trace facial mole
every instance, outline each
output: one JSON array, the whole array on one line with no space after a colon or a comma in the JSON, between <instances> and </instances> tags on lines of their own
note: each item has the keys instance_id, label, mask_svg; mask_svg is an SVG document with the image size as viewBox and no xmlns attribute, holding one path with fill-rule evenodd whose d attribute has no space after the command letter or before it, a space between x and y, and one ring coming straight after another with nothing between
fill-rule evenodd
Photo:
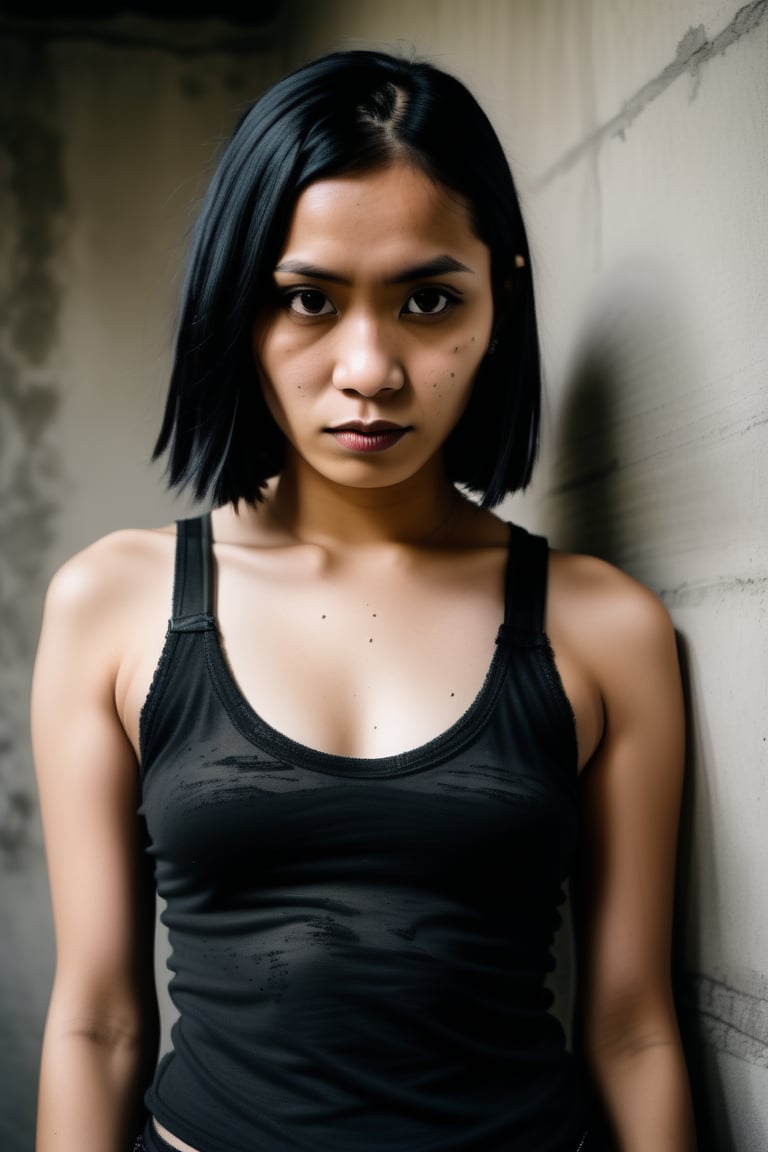
<instances>
[{"instance_id":1,"label":"facial mole","mask_svg":"<svg viewBox=\"0 0 768 1152\"><path fill-rule=\"evenodd\" d=\"M459 349L459 346L455 346L453 350L455 352L453 353L458 353Z\"/></svg>"},{"instance_id":2,"label":"facial mole","mask_svg":"<svg viewBox=\"0 0 768 1152\"><path fill-rule=\"evenodd\" d=\"M450 374L451 379L453 379L455 378L455 374L456 373L452 372Z\"/></svg>"}]
</instances>

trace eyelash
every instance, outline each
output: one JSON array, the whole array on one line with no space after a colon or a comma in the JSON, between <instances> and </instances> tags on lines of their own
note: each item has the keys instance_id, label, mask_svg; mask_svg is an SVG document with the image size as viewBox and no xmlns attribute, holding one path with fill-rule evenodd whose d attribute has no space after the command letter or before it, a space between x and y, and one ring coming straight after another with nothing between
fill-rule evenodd
<instances>
[{"instance_id":1,"label":"eyelash","mask_svg":"<svg viewBox=\"0 0 768 1152\"><path fill-rule=\"evenodd\" d=\"M461 303L461 298L453 292L441 286L425 286L417 289L409 295L400 315L426 319L442 316ZM309 319L335 315L336 311L327 295L320 289L305 287L286 289L280 296L282 306L297 317ZM432 293L444 299L443 306L437 312L426 312L410 311L405 307L418 296L425 293ZM304 296L310 296L321 302L324 310L326 305L330 305L330 310L310 311L300 311L293 305Z\"/></svg>"}]
</instances>

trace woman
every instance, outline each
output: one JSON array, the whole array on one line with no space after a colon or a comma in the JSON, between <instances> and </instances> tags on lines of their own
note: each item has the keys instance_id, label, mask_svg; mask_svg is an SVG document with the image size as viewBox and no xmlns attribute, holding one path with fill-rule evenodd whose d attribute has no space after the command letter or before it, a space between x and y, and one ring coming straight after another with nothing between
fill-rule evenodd
<instances>
[{"instance_id":1,"label":"woman","mask_svg":"<svg viewBox=\"0 0 768 1152\"><path fill-rule=\"evenodd\" d=\"M606 1147L597 1122L603 1111L619 1149L682 1152L693 1147L687 1085L670 989L669 943L684 726L673 630L660 601L630 578L594 558L558 553L489 510L530 479L539 431L539 366L530 258L515 190L500 144L483 113L460 82L429 66L371 52L341 52L310 63L278 83L244 115L218 163L192 244L168 403L156 453L169 452L170 482L212 498L214 513L158 531L115 532L64 564L49 591L33 689L33 728L59 950L41 1069L38 1152L126 1150L143 1122L142 1147L217 1152L366 1149L571 1151ZM563 882L574 874L579 965L578 1059L567 1052L544 986ZM156 1069L157 1015L152 978L154 882L167 903L177 1021L171 1052Z\"/></svg>"}]
</instances>

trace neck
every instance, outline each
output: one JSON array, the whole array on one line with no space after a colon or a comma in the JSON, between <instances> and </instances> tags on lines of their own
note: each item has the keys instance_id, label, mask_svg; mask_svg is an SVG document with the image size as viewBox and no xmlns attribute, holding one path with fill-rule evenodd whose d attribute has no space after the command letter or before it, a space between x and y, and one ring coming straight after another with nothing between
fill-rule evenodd
<instances>
[{"instance_id":1,"label":"neck","mask_svg":"<svg viewBox=\"0 0 768 1152\"><path fill-rule=\"evenodd\" d=\"M339 485L310 470L300 461L291 461L274 485L269 503L269 516L297 538L306 541L356 545L383 543L446 543L451 539L458 523L479 511L461 496L446 475L441 460L435 460L417 475L399 484L384 487L360 488Z\"/></svg>"}]
</instances>

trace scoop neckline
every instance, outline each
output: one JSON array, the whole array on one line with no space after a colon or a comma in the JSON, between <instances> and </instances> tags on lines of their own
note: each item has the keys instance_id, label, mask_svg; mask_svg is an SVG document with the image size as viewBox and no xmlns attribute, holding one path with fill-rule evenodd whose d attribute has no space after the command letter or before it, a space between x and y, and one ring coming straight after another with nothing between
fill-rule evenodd
<instances>
[{"instance_id":1,"label":"scoop neckline","mask_svg":"<svg viewBox=\"0 0 768 1152\"><path fill-rule=\"evenodd\" d=\"M359 779L410 774L433 766L456 754L471 741L485 725L498 698L505 675L508 657L507 645L503 641L504 631L509 622L509 596L515 558L513 543L520 530L507 520L508 535L503 580L504 593L501 618L494 642L495 646L482 683L468 707L446 728L426 741L400 752L378 757L352 757L316 749L291 737L265 720L245 696L225 655L214 602L209 604L211 628L205 635L208 668L218 695L233 724L248 742L290 763L327 775ZM211 562L214 542L211 535L209 542Z\"/></svg>"},{"instance_id":2,"label":"scoop neckline","mask_svg":"<svg viewBox=\"0 0 768 1152\"><path fill-rule=\"evenodd\" d=\"M507 645L501 642L504 623L499 626L495 640L495 648L479 690L464 712L448 727L427 741L401 752L379 757L352 757L319 750L294 739L267 722L243 694L225 657L216 616L211 614L213 628L205 632L208 668L220 699L237 730L250 743L290 763L326 775L360 779L410 774L429 768L457 754L484 726L498 698L503 682L508 658Z\"/></svg>"}]
</instances>

